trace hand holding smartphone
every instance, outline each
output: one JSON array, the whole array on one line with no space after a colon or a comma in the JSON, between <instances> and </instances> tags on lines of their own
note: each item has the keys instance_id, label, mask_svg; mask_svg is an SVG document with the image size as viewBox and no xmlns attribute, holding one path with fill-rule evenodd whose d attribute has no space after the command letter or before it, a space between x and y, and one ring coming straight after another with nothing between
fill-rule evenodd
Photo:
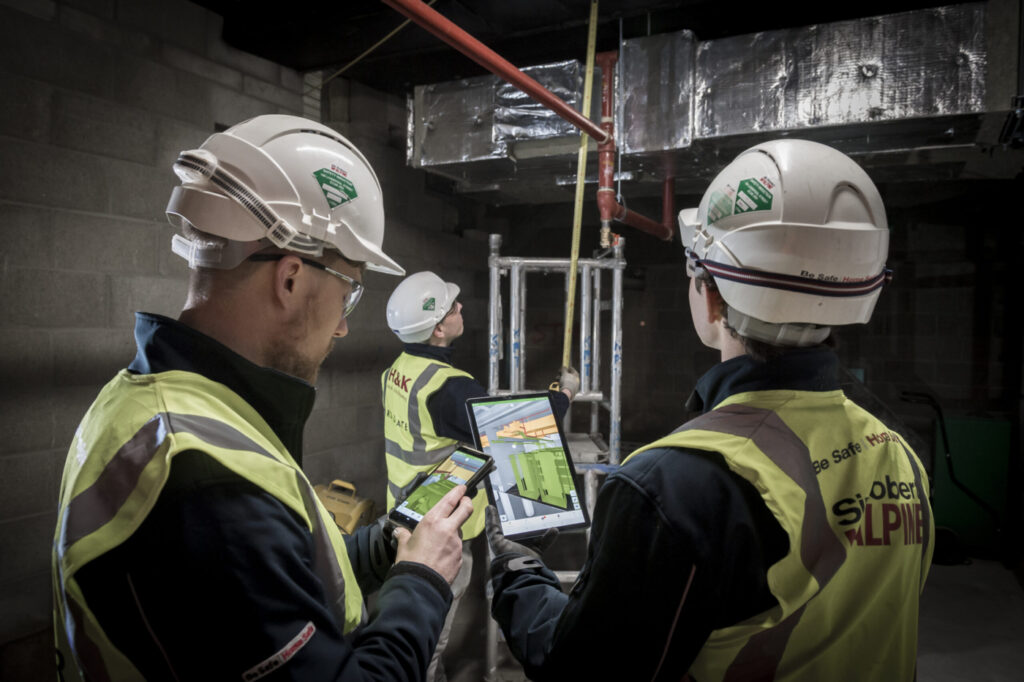
<instances>
[{"instance_id":1,"label":"hand holding smartphone","mask_svg":"<svg viewBox=\"0 0 1024 682\"><path fill-rule=\"evenodd\" d=\"M457 485L465 485L470 492L478 483L482 482L494 466L493 459L488 455L469 447L460 445L431 471L429 475L402 500L395 507L387 516L392 522L412 530L429 510L446 494Z\"/></svg>"}]
</instances>

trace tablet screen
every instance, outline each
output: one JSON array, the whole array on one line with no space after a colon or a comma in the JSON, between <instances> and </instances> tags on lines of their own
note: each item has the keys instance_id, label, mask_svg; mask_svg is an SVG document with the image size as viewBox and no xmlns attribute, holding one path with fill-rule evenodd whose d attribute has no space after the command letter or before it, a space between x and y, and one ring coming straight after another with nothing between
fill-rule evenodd
<instances>
[{"instance_id":1,"label":"tablet screen","mask_svg":"<svg viewBox=\"0 0 1024 682\"><path fill-rule=\"evenodd\" d=\"M505 535L511 538L538 535L550 526L564 529L588 526L588 519L575 484L575 470L547 393L538 393L470 399L467 403L479 449L494 458L495 466L488 479Z\"/></svg>"}]
</instances>

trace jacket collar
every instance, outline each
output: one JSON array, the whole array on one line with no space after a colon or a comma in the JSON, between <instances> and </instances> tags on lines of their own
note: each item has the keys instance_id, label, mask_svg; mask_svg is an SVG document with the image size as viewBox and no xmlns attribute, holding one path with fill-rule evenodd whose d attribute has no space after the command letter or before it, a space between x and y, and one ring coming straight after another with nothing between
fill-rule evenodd
<instances>
[{"instance_id":1,"label":"jacket collar","mask_svg":"<svg viewBox=\"0 0 1024 682\"><path fill-rule=\"evenodd\" d=\"M314 387L302 380L274 369L258 366L217 341L176 320L159 315L141 312L136 314L135 336L138 353L127 369L135 374L152 374L175 370L192 372L224 385L236 393L259 413L301 466L303 428L313 408L316 392Z\"/></svg>"},{"instance_id":2,"label":"jacket collar","mask_svg":"<svg viewBox=\"0 0 1024 682\"><path fill-rule=\"evenodd\" d=\"M411 355L437 360L450 365L454 354L454 347L450 346L444 347L431 345L423 343L406 343L404 346L404 351Z\"/></svg>"},{"instance_id":3,"label":"jacket collar","mask_svg":"<svg viewBox=\"0 0 1024 682\"><path fill-rule=\"evenodd\" d=\"M693 411L707 412L724 400L735 394L751 391L768 390L828 391L839 389L838 368L838 358L829 348L815 347L794 349L767 362L759 362L747 355L742 355L716 365L700 378L693 393L687 402L687 408Z\"/></svg>"}]
</instances>

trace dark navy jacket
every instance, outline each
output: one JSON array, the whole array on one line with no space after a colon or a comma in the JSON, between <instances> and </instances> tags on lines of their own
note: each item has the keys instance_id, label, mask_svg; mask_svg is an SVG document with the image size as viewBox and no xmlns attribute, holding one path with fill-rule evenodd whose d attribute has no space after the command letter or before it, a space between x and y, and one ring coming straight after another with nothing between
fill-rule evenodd
<instances>
[{"instance_id":1,"label":"dark navy jacket","mask_svg":"<svg viewBox=\"0 0 1024 682\"><path fill-rule=\"evenodd\" d=\"M363 594L379 590L375 609L367 625L345 636L326 605L322 587L313 570L313 540L301 520L276 499L199 452L186 452L175 457L169 480L156 505L137 532L121 546L81 568L76 576L88 603L114 644L127 655L148 680L234 680L287 645L307 623L313 623L317 633L285 664L260 680L422 680L452 599L446 580L428 567L406 561L396 565L384 576L372 570L366 531L345 538L349 555ZM314 403L315 389L305 382L275 370L256 366L213 339L169 318L139 313L136 324L137 356L128 369L142 374L176 370L195 372L230 387L261 414L301 466L301 433Z\"/></svg>"},{"instance_id":2,"label":"dark navy jacket","mask_svg":"<svg viewBox=\"0 0 1024 682\"><path fill-rule=\"evenodd\" d=\"M569 595L563 593L555 576L545 568L503 572L502 561L495 562L493 611L511 648L532 680L600 679L681 680L712 630L735 624L778 604L767 587L767 569L788 552L788 539L752 484L730 471L719 453L660 447L635 456L606 479L597 497L587 559ZM744 355L716 365L700 379L690 403L695 410L708 411L729 396L748 391L780 389L827 391L838 389L838 361L831 351L821 348L795 350L762 364ZM692 570L693 582L682 599Z\"/></svg>"}]
</instances>

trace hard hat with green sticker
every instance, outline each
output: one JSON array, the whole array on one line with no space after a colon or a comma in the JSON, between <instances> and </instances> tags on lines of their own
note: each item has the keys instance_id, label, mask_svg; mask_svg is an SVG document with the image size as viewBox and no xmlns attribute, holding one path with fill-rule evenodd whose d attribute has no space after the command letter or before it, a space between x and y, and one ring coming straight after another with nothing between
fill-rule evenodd
<instances>
[{"instance_id":1,"label":"hard hat with green sticker","mask_svg":"<svg viewBox=\"0 0 1024 682\"><path fill-rule=\"evenodd\" d=\"M354 183L340 173L326 168L322 168L313 173L331 209L353 200L358 196Z\"/></svg>"}]
</instances>

